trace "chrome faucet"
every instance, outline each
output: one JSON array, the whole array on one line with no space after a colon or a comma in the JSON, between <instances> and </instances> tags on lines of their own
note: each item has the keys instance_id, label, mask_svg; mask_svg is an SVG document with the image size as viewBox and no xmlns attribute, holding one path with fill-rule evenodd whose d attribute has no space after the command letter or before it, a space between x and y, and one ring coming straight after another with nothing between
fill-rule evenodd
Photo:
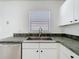
<instances>
[{"instance_id":1,"label":"chrome faucet","mask_svg":"<svg viewBox=\"0 0 79 59\"><path fill-rule=\"evenodd\" d=\"M40 26L39 31L39 36L40 38L43 30Z\"/></svg>"}]
</instances>

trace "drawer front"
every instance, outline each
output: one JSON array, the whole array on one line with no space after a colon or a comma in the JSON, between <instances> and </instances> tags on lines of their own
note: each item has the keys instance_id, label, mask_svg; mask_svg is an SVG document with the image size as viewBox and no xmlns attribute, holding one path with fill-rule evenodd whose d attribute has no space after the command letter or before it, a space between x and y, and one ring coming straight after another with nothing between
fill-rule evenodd
<instances>
[{"instance_id":1,"label":"drawer front","mask_svg":"<svg viewBox=\"0 0 79 59\"><path fill-rule=\"evenodd\" d=\"M40 48L57 48L58 46L58 44L56 43L40 43Z\"/></svg>"},{"instance_id":2,"label":"drawer front","mask_svg":"<svg viewBox=\"0 0 79 59\"><path fill-rule=\"evenodd\" d=\"M39 48L39 43L23 43L22 46L22 48Z\"/></svg>"}]
</instances>

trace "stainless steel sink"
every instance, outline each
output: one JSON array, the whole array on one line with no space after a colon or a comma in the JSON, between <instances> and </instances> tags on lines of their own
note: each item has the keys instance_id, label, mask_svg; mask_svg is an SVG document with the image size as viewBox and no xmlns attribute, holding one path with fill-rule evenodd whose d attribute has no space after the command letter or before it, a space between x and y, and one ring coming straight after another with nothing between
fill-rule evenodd
<instances>
[{"instance_id":1,"label":"stainless steel sink","mask_svg":"<svg viewBox=\"0 0 79 59\"><path fill-rule=\"evenodd\" d=\"M28 40L52 40L52 38L50 37L28 37L27 41Z\"/></svg>"}]
</instances>

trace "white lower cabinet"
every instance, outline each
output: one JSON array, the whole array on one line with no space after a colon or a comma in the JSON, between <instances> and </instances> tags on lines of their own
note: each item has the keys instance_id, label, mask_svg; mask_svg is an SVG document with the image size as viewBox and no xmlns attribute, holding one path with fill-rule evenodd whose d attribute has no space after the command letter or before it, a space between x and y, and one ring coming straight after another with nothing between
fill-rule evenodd
<instances>
[{"instance_id":1,"label":"white lower cabinet","mask_svg":"<svg viewBox=\"0 0 79 59\"><path fill-rule=\"evenodd\" d=\"M51 43L53 44L49 43L50 44L46 43L41 44L43 43L40 43L37 48L36 45L39 43L33 43L35 44L31 43L30 43L30 46L26 47L25 46L29 45L28 42L26 45L24 42L23 46L22 55L22 59L58 59L58 50L56 45L57 44ZM50 47L52 46L56 46L56 47ZM36 44L35 46L33 45ZM32 48L31 46L32 45ZM34 47L33 48L33 46L34 46ZM43 48L43 46L44 46L44 47ZM29 47L30 47L30 48L29 49Z\"/></svg>"},{"instance_id":2,"label":"white lower cabinet","mask_svg":"<svg viewBox=\"0 0 79 59\"><path fill-rule=\"evenodd\" d=\"M22 46L22 59L79 59L79 56L77 55L69 49L62 45L63 44L55 43L23 43Z\"/></svg>"},{"instance_id":3,"label":"white lower cabinet","mask_svg":"<svg viewBox=\"0 0 79 59\"><path fill-rule=\"evenodd\" d=\"M22 59L39 59L39 52L37 50L39 49L23 49L22 55Z\"/></svg>"},{"instance_id":4,"label":"white lower cabinet","mask_svg":"<svg viewBox=\"0 0 79 59\"><path fill-rule=\"evenodd\" d=\"M74 53L70 50L64 46L60 44L60 52L59 56L60 54L60 59L79 59L79 56Z\"/></svg>"},{"instance_id":5,"label":"white lower cabinet","mask_svg":"<svg viewBox=\"0 0 79 59\"><path fill-rule=\"evenodd\" d=\"M64 53L67 51L62 51L62 49L61 49L59 54L60 56L60 58L58 59L71 59Z\"/></svg>"},{"instance_id":6,"label":"white lower cabinet","mask_svg":"<svg viewBox=\"0 0 79 59\"><path fill-rule=\"evenodd\" d=\"M57 54L57 49L41 49L40 55L40 59L58 59L58 54L57 56L58 52Z\"/></svg>"}]
</instances>

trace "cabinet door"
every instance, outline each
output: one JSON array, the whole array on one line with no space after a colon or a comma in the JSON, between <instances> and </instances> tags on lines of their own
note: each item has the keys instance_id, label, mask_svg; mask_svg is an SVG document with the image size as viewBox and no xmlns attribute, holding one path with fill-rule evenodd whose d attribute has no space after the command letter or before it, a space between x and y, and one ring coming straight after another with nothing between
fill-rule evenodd
<instances>
[{"instance_id":1,"label":"cabinet door","mask_svg":"<svg viewBox=\"0 0 79 59\"><path fill-rule=\"evenodd\" d=\"M60 59L79 59L79 56L77 55L73 52L67 48L60 44L60 52L59 56L60 54Z\"/></svg>"},{"instance_id":2,"label":"cabinet door","mask_svg":"<svg viewBox=\"0 0 79 59\"><path fill-rule=\"evenodd\" d=\"M58 49L40 49L40 59L58 59L57 50Z\"/></svg>"},{"instance_id":3,"label":"cabinet door","mask_svg":"<svg viewBox=\"0 0 79 59\"><path fill-rule=\"evenodd\" d=\"M79 0L74 0L74 21L75 23L79 22Z\"/></svg>"},{"instance_id":4,"label":"cabinet door","mask_svg":"<svg viewBox=\"0 0 79 59\"><path fill-rule=\"evenodd\" d=\"M60 58L58 59L70 59L65 53L61 51L60 54Z\"/></svg>"},{"instance_id":5,"label":"cabinet door","mask_svg":"<svg viewBox=\"0 0 79 59\"><path fill-rule=\"evenodd\" d=\"M22 54L22 59L39 59L39 53L38 49L23 49Z\"/></svg>"},{"instance_id":6,"label":"cabinet door","mask_svg":"<svg viewBox=\"0 0 79 59\"><path fill-rule=\"evenodd\" d=\"M60 46L60 49L59 53L60 51L59 55L59 59L70 59L66 53L65 52L67 51L63 51L64 49L64 47Z\"/></svg>"},{"instance_id":7,"label":"cabinet door","mask_svg":"<svg viewBox=\"0 0 79 59\"><path fill-rule=\"evenodd\" d=\"M60 44L60 49L59 47L60 51L59 50L60 53L59 54L60 58L58 59L72 59L68 56L70 56L69 53L65 53L67 52L67 50L64 46Z\"/></svg>"},{"instance_id":8,"label":"cabinet door","mask_svg":"<svg viewBox=\"0 0 79 59\"><path fill-rule=\"evenodd\" d=\"M79 59L79 56L67 49L62 50L64 49L62 49L60 53L60 59Z\"/></svg>"},{"instance_id":9,"label":"cabinet door","mask_svg":"<svg viewBox=\"0 0 79 59\"><path fill-rule=\"evenodd\" d=\"M73 10L74 8L73 7L74 3L73 5L74 1L75 0L69 0L65 1L63 5L62 5L60 9L60 13L61 17L60 15L61 23L60 21L61 25L65 25L73 23L71 22L73 19Z\"/></svg>"}]
</instances>

